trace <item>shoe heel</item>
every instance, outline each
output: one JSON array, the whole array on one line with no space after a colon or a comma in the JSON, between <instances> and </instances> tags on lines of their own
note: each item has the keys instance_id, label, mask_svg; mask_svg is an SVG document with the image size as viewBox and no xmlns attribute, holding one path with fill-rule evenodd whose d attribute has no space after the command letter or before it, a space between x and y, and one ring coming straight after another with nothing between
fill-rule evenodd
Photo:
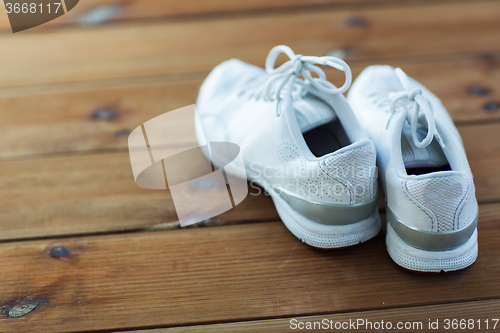
<instances>
[{"instance_id":1,"label":"shoe heel","mask_svg":"<svg viewBox=\"0 0 500 333\"><path fill-rule=\"evenodd\" d=\"M364 242L376 236L379 232L381 228L381 224L377 206L378 196L369 202L358 207L354 206L326 205L310 202L294 197L296 200L270 189L270 193L279 214L286 227L298 238L307 244L314 247L326 249L346 247Z\"/></svg>"},{"instance_id":2,"label":"shoe heel","mask_svg":"<svg viewBox=\"0 0 500 333\"><path fill-rule=\"evenodd\" d=\"M471 265L476 259L478 254L477 233L477 215L473 222L467 227L461 230L444 232L433 232L420 230L410 227L396 217L390 208L387 206L387 227L386 244L388 252L392 259L400 266L413 271L428 272L453 271L463 269Z\"/></svg>"}]
</instances>

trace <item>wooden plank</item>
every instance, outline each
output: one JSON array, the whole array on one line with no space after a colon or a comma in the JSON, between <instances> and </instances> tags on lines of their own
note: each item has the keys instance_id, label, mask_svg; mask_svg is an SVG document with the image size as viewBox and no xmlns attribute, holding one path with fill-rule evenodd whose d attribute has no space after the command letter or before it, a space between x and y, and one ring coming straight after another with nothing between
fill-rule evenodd
<instances>
[{"instance_id":1,"label":"wooden plank","mask_svg":"<svg viewBox=\"0 0 500 333\"><path fill-rule=\"evenodd\" d=\"M401 4L396 0L277 0L273 1L257 0L242 0L238 1L224 0L195 0L187 1L165 0L87 0L79 2L75 8L63 16L57 19L32 29L29 31L42 31L49 27L60 27L84 25L93 25L114 22L134 20L140 20L187 17L194 15L217 14L235 14L247 12L260 12L268 10L283 10L335 6L349 6L395 4ZM0 30L10 30L10 25L6 11L0 11ZM430 0L435 2L441 0Z\"/></svg>"},{"instance_id":2,"label":"wooden plank","mask_svg":"<svg viewBox=\"0 0 500 333\"><path fill-rule=\"evenodd\" d=\"M151 228L177 228L176 215L169 191L146 190L138 188L133 179L128 152L88 155L65 155L47 158L33 158L0 162L0 232L0 240L17 239L127 230L139 230ZM486 125L460 126L474 176L477 197L480 202L496 201L500 200L500 175L494 166L500 164L500 122ZM242 204L222 215L209 221L210 224L228 224L239 222L270 220L277 220L278 216L270 199L258 194L256 189L250 187L250 194Z\"/></svg>"},{"instance_id":3,"label":"wooden plank","mask_svg":"<svg viewBox=\"0 0 500 333\"><path fill-rule=\"evenodd\" d=\"M500 98L500 56L473 55L469 57L456 57L444 56L438 61L424 61L420 62L410 61L389 61L385 62L395 67L399 66L409 75L423 84L440 98L455 122L459 124L465 124L473 122L486 122L500 119L500 108L491 108L490 104L495 104ZM355 65L356 74L359 67Z\"/></svg>"},{"instance_id":4,"label":"wooden plank","mask_svg":"<svg viewBox=\"0 0 500 333\"><path fill-rule=\"evenodd\" d=\"M472 171L474 175L474 181L476 188L476 195L479 199L485 201L498 199L498 191L500 183L500 174L497 160L492 156L496 155L499 156L500 146L500 136L499 127L492 125L476 125L474 126L464 126L459 129L463 139L464 144ZM489 145L485 142L493 140L495 144ZM484 133L481 135L476 135L480 132Z\"/></svg>"},{"instance_id":5,"label":"wooden plank","mask_svg":"<svg viewBox=\"0 0 500 333\"><path fill-rule=\"evenodd\" d=\"M195 74L185 78L165 76L139 79L104 81L7 89L0 91L0 158L39 154L73 152L108 149L126 149L128 132L140 124L165 112L195 103L199 87L206 74ZM500 57L496 55L488 59L476 56L437 57L431 61L408 59L387 61L394 66L400 66L410 75L420 81L441 98L455 122L462 124L481 121L500 120L500 110L486 111L488 103L500 101ZM110 119L97 119L93 116L97 110L112 110L117 113ZM363 62L355 62L352 68L354 76L358 75L367 64ZM326 75L336 83L341 85L341 75L329 70ZM188 138L183 139L180 132L179 140L189 142Z\"/></svg>"},{"instance_id":6,"label":"wooden plank","mask_svg":"<svg viewBox=\"0 0 500 333\"><path fill-rule=\"evenodd\" d=\"M486 324L490 330L499 328L498 320L500 309L500 300L479 301L459 303L379 310L365 311L290 318L208 325L134 331L134 333L189 333L194 332L213 333L224 332L245 333L264 332L269 333L288 332L292 329L299 331L301 326L307 332L341 331L344 324L344 331L351 330L358 332L373 332L378 327L384 327L382 331L397 330L399 324L402 332L407 324L407 331L429 332L444 331L446 326L451 331L457 331L462 327L463 331L486 331ZM306 330L309 324L312 329Z\"/></svg>"},{"instance_id":7,"label":"wooden plank","mask_svg":"<svg viewBox=\"0 0 500 333\"><path fill-rule=\"evenodd\" d=\"M0 170L0 221L0 240L33 237L42 237L89 233L105 233L114 231L171 228L178 228L177 218L170 191L140 189L134 182L128 152L91 155L65 156L43 159L33 159L1 163ZM269 197L260 194L254 189L250 189L250 196L235 208L219 216L206 221L206 225L230 224L273 219L277 220L278 216Z\"/></svg>"},{"instance_id":8,"label":"wooden plank","mask_svg":"<svg viewBox=\"0 0 500 333\"><path fill-rule=\"evenodd\" d=\"M368 59L372 60L464 52L492 52L500 50L500 1L475 1L471 2L418 4L399 7L364 8L356 9L319 9L310 11L243 17L206 18L194 20L115 25L84 29L70 29L62 31L3 35L0 41L0 73L0 87L61 82L67 82L191 72L207 71L224 60L234 57L256 64L262 65L269 50L278 43L288 44L298 53L323 55L341 49L346 50L348 59Z\"/></svg>"},{"instance_id":9,"label":"wooden plank","mask_svg":"<svg viewBox=\"0 0 500 333\"><path fill-rule=\"evenodd\" d=\"M79 2L73 10L57 19L31 29L30 32L41 31L47 28L75 26L97 25L107 23L135 20L155 20L169 18L191 18L189 16L231 14L257 13L273 10L280 10L307 9L321 7L349 6L350 7L401 4L398 0L279 0L272 1L258 0L242 0L238 1L224 0L196 0L192 1L158 0L87 0ZM0 10L0 30L10 30L10 24L6 12ZM425 0L435 2L444 0Z\"/></svg>"},{"instance_id":10,"label":"wooden plank","mask_svg":"<svg viewBox=\"0 0 500 333\"><path fill-rule=\"evenodd\" d=\"M15 96L0 97L0 116L4 119L0 125L0 157L6 157L36 154L73 152L94 150L127 149L127 140L129 132L146 121L168 111L192 104L196 101L200 80L180 81L172 82L168 80L156 81L152 78L152 82L139 84L110 87L97 83L90 88L86 84L84 89L73 90L51 91L44 87L40 88L43 93L27 94L20 93ZM194 139L179 136L181 141L189 142ZM99 117L100 111L104 116Z\"/></svg>"},{"instance_id":11,"label":"wooden plank","mask_svg":"<svg viewBox=\"0 0 500 333\"><path fill-rule=\"evenodd\" d=\"M459 302L499 298L500 250L500 224L497 204L494 209L498 212L493 219L483 215L484 205L480 209L479 239L480 254L476 263L464 271L445 274L417 274L402 269L392 262L387 253L382 235L362 245L336 251L323 251L312 248L300 242L279 222L259 223L219 228L189 229L171 231L5 243L0 245L0 271L5 272L0 277L0 303L5 307L0 319L0 330L11 332L44 332L114 330L177 326L312 315L322 313L332 313ZM37 302L37 309L20 318L10 318L6 315L15 305ZM64 253L69 250L69 256L56 257Z\"/></svg>"}]
</instances>

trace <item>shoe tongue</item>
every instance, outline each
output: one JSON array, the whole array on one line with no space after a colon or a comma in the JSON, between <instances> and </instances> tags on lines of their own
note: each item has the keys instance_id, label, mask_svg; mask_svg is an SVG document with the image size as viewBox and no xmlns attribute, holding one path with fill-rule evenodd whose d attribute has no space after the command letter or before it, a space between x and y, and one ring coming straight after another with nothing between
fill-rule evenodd
<instances>
[{"instance_id":1,"label":"shoe tongue","mask_svg":"<svg viewBox=\"0 0 500 333\"><path fill-rule=\"evenodd\" d=\"M414 145L409 123L404 123L401 139L401 147L404 163L407 168L432 167L436 167L445 166L448 162L443 152L435 138L430 145L424 148L419 148ZM417 130L418 139L422 140L427 134L425 129L421 128Z\"/></svg>"},{"instance_id":2,"label":"shoe tongue","mask_svg":"<svg viewBox=\"0 0 500 333\"><path fill-rule=\"evenodd\" d=\"M319 126L329 122L336 118L336 114L331 106L320 99L308 93L304 97L293 100L293 105L299 126L302 133L304 133Z\"/></svg>"}]
</instances>

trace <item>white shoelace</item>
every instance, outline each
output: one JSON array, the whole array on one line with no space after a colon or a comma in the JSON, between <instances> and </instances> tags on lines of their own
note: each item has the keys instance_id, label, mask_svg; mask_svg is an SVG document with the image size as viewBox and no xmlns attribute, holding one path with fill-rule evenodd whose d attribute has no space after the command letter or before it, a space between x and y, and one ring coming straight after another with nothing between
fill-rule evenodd
<instances>
[{"instance_id":1,"label":"white shoelace","mask_svg":"<svg viewBox=\"0 0 500 333\"><path fill-rule=\"evenodd\" d=\"M413 142L417 148L424 148L430 145L434 137L442 148L446 148L437 130L432 110L428 101L424 98L421 89L413 88L406 74L400 68L396 68L395 72L402 84L406 92L401 92L391 101L389 109L393 115L401 106L406 114L408 122L410 126ZM420 141L417 135L420 114L424 117L427 123L427 134L425 138ZM413 107L410 111L407 107L408 100L413 103Z\"/></svg>"},{"instance_id":2,"label":"white shoelace","mask_svg":"<svg viewBox=\"0 0 500 333\"><path fill-rule=\"evenodd\" d=\"M319 57L313 56L304 56L299 54L295 54L288 46L280 45L271 49L266 60L265 70L269 75L262 91L264 94L264 100L273 100L273 94L275 99L279 101L281 98L281 93L284 87L288 84L292 91L296 83L303 89L299 89L300 93L304 93L314 88L321 92L328 94L340 94L346 92L350 85L352 80L352 74L348 65L342 60L338 58L330 56ZM322 65L334 68L344 72L346 79L344 85L338 88L328 81L323 70L315 65ZM282 53L286 54L291 59L275 69L276 58ZM312 77L312 73L315 73L320 77L316 78ZM305 80L298 79L301 75Z\"/></svg>"}]
</instances>

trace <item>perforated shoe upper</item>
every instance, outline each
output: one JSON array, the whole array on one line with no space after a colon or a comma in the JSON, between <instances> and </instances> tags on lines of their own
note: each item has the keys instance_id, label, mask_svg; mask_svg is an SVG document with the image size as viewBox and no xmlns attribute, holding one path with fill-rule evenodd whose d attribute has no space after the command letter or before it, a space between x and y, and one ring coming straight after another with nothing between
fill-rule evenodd
<instances>
[{"instance_id":1,"label":"perforated shoe upper","mask_svg":"<svg viewBox=\"0 0 500 333\"><path fill-rule=\"evenodd\" d=\"M387 204L397 217L410 226L422 230L439 232L463 229L472 223L477 215L477 204L473 179L460 136L449 115L439 99L418 82L389 66L370 66L361 73L351 88L348 98L362 127L377 146L377 160L381 181L386 193ZM422 142L429 132L428 122L429 117L435 124L432 140L423 147L418 147L415 143ZM418 96L421 105L428 106L425 116L419 111L420 105L415 106L416 102L409 97ZM417 131L411 132L412 121Z\"/></svg>"},{"instance_id":2,"label":"perforated shoe upper","mask_svg":"<svg viewBox=\"0 0 500 333\"><path fill-rule=\"evenodd\" d=\"M222 63L213 70L202 85L197 103L197 109L200 120L196 127L203 128L204 138L199 137L200 144L217 141L233 142L240 146L249 178L263 184L286 191L304 199L321 203L348 204L360 203L372 199L377 193L376 167L375 166L376 154L374 145L362 131L341 91L334 93L339 88L316 81L313 84L326 87L318 89L308 81L305 85L297 83L296 77L307 74L304 70L313 70L313 61L324 62L321 58L292 55L291 65L283 70L267 71L234 59ZM341 123L350 142L320 156L314 156L303 136L322 125L327 127L334 122ZM332 64L328 58L329 65L345 68L341 62ZM324 144L329 144L329 138L325 137Z\"/></svg>"}]
</instances>

